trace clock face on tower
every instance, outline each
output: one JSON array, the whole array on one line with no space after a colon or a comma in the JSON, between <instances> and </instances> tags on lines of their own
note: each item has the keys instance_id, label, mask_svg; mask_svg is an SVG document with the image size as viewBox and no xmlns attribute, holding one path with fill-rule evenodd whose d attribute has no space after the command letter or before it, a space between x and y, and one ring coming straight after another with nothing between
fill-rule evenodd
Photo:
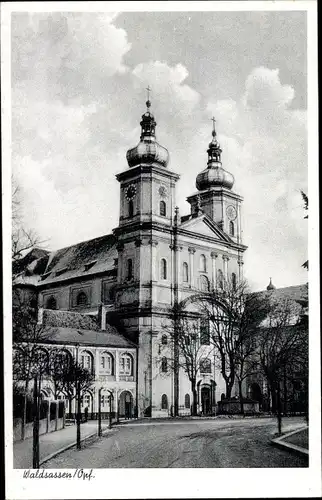
<instances>
[{"instance_id":1,"label":"clock face on tower","mask_svg":"<svg viewBox=\"0 0 322 500\"><path fill-rule=\"evenodd\" d=\"M235 220L237 216L237 212L234 206L230 205L226 208L226 213L229 220Z\"/></svg>"},{"instance_id":2,"label":"clock face on tower","mask_svg":"<svg viewBox=\"0 0 322 500\"><path fill-rule=\"evenodd\" d=\"M160 186L159 189L159 195L162 197L166 197L167 195L167 190L165 186Z\"/></svg>"},{"instance_id":3,"label":"clock face on tower","mask_svg":"<svg viewBox=\"0 0 322 500\"><path fill-rule=\"evenodd\" d=\"M127 200L132 200L134 197L136 193L136 186L132 184L126 189L126 191L125 196Z\"/></svg>"}]
</instances>

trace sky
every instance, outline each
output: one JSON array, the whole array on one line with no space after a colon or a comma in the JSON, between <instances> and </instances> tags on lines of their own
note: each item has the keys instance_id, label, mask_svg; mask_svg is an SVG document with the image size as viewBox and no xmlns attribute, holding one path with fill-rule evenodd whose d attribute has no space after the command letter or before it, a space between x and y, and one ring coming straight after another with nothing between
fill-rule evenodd
<instances>
[{"instance_id":1,"label":"sky","mask_svg":"<svg viewBox=\"0 0 322 500\"><path fill-rule=\"evenodd\" d=\"M118 225L119 207L119 186L114 174L127 169L126 151L139 142L141 115L145 112L146 88L150 84L152 107L157 123L157 141L170 151L169 169L182 175L176 191L181 216L190 212L186 197L196 191L195 176L207 166L207 147L211 139L212 115L216 117L218 138L222 148L223 167L235 176L234 191L243 196L243 240L246 246L244 273L252 289L265 289L271 276L277 288L307 282L307 273L301 266L307 257L307 229L301 191L307 192L307 125L306 12L266 12L168 12L78 13L73 12L33 13L13 13L11 26L12 46L12 170L20 186L25 225L36 231L47 249L53 250L109 233Z\"/></svg>"}]
</instances>

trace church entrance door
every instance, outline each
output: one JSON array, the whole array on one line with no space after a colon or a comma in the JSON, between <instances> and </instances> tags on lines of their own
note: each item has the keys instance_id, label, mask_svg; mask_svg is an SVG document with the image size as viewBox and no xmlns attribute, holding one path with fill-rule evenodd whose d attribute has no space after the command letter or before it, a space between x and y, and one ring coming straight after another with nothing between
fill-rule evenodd
<instances>
[{"instance_id":1,"label":"church entrance door","mask_svg":"<svg viewBox=\"0 0 322 500\"><path fill-rule=\"evenodd\" d=\"M211 411L211 398L210 387L205 386L201 388L201 400L202 410L202 414L205 415L209 414Z\"/></svg>"}]
</instances>

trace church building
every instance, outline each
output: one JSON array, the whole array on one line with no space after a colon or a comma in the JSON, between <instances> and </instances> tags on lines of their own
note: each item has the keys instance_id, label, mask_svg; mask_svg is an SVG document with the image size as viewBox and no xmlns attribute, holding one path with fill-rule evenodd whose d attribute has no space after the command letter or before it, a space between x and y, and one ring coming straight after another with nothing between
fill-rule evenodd
<instances>
[{"instance_id":1,"label":"church building","mask_svg":"<svg viewBox=\"0 0 322 500\"><path fill-rule=\"evenodd\" d=\"M176 375L170 368L166 355L168 342L166 325L173 306L184 301L189 309L189 299L201 290L211 290L222 286L225 280L235 282L243 278L243 255L246 249L242 237L242 197L233 190L234 176L223 168L221 158L222 151L218 142L214 123L205 166L196 176L196 192L189 194L190 214L180 216L176 204L176 191L180 176L168 168L169 152L156 141L156 122L148 99L141 123L140 142L126 153L127 167L116 176L120 187L120 203L119 224L111 234L52 252L36 252L23 269L16 273L15 287L27 290L36 297L40 323L44 322L53 328L53 337L43 346L49 353L55 348L65 349L95 374L95 383L86 400L92 414L97 412L97 395L100 387L113 394L114 411L123 416L127 410L132 415L169 416L177 404L179 415L190 414L192 398L190 381L183 372ZM213 412L217 401L225 391L225 384L214 361L210 360L201 366L197 385L199 411L205 414ZM50 398L50 383L46 392Z\"/></svg>"}]
</instances>

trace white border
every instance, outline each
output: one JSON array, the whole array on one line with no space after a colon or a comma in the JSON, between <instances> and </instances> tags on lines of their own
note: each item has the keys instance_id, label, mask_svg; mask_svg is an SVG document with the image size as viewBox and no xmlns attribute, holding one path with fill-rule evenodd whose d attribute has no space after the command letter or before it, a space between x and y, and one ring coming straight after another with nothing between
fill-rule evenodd
<instances>
[{"instance_id":1,"label":"white border","mask_svg":"<svg viewBox=\"0 0 322 500\"><path fill-rule=\"evenodd\" d=\"M3 133L2 137L3 221L4 288L4 332L6 411L6 499L33 499L56 498L162 498L249 497L312 497L321 495L321 440L320 417L321 412L319 294L318 174L317 53L317 28L316 1L309 1L247 2L224 1L176 2L41 2L5 3L1 5L2 21L1 31L2 35L2 103ZM310 467L306 469L153 469L98 469L94 471L95 479L91 481L77 480L22 480L22 471L12 469L12 412L11 393L11 310L10 241L10 211L11 189L10 162L11 125L10 120L10 56L11 52L10 35L10 14L14 11L92 11L147 11L285 11L300 10L308 12L308 138L309 190L310 216L308 220L309 235L310 327Z\"/></svg>"}]
</instances>

